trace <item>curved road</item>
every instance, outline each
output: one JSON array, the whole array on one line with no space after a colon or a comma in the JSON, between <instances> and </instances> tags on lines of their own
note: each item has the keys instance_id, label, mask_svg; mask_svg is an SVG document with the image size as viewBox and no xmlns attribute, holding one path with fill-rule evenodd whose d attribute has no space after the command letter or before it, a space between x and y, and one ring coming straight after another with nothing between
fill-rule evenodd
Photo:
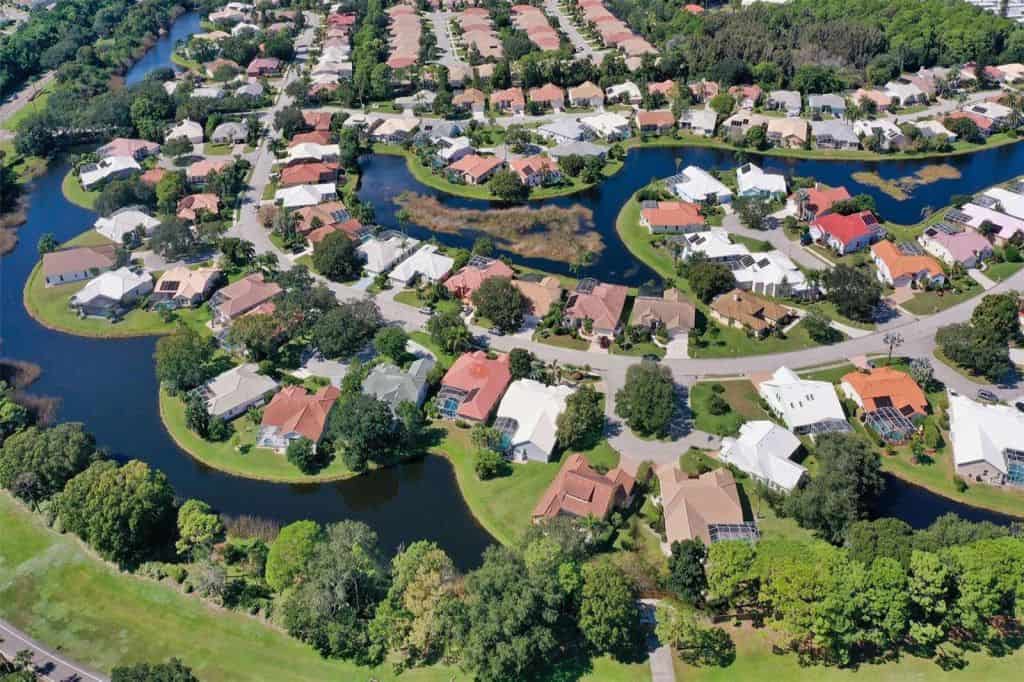
<instances>
[{"instance_id":1,"label":"curved road","mask_svg":"<svg viewBox=\"0 0 1024 682\"><path fill-rule=\"evenodd\" d=\"M58 682L74 681L87 682L107 682L107 678L67 660L51 649L37 642L5 621L0 620L0 655L13 660L19 651L28 650L33 652L33 663L36 673L42 679Z\"/></svg>"}]
</instances>

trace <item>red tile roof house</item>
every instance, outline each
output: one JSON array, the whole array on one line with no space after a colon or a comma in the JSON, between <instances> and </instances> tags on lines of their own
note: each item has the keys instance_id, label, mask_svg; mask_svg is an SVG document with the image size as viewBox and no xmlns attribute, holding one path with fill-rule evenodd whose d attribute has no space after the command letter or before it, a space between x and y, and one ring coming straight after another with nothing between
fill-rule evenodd
<instances>
[{"instance_id":1,"label":"red tile roof house","mask_svg":"<svg viewBox=\"0 0 1024 682\"><path fill-rule=\"evenodd\" d=\"M458 418L478 422L486 422L495 409L511 380L510 359L509 354L502 354L491 360L484 351L477 351L461 355L443 377L437 400L442 416L449 419Z\"/></svg>"},{"instance_id":2,"label":"red tile roof house","mask_svg":"<svg viewBox=\"0 0 1024 682\"><path fill-rule=\"evenodd\" d=\"M851 196L845 187L830 188L816 183L813 188L809 188L798 190L791 195L790 199L797 209L799 217L806 221L810 221L830 210L835 202L849 200Z\"/></svg>"},{"instance_id":3,"label":"red tile roof house","mask_svg":"<svg viewBox=\"0 0 1024 682\"><path fill-rule=\"evenodd\" d=\"M649 94L660 94L668 98L670 98L676 90L676 84L673 80L669 79L661 82L650 82L647 87Z\"/></svg>"},{"instance_id":4,"label":"red tile roof house","mask_svg":"<svg viewBox=\"0 0 1024 682\"><path fill-rule=\"evenodd\" d=\"M910 286L915 282L941 286L946 280L945 273L939 262L931 256L914 254L906 254L895 244L887 239L874 244L871 248L872 257L878 271L878 278L883 282L896 288Z\"/></svg>"},{"instance_id":5,"label":"red tile roof house","mask_svg":"<svg viewBox=\"0 0 1024 682\"><path fill-rule=\"evenodd\" d=\"M140 139L118 137L112 140L98 149L96 154L101 158L121 156L129 156L139 161L148 156L159 153L160 145L151 141Z\"/></svg>"},{"instance_id":6,"label":"red tile roof house","mask_svg":"<svg viewBox=\"0 0 1024 682\"><path fill-rule=\"evenodd\" d=\"M762 96L762 89L757 85L737 85L729 88L728 93L734 96L740 108L751 109L755 107Z\"/></svg>"},{"instance_id":7,"label":"red tile roof house","mask_svg":"<svg viewBox=\"0 0 1024 682\"><path fill-rule=\"evenodd\" d=\"M581 280L580 284L575 292L570 295L565 312L566 321L583 329L590 320L591 328L590 335L613 337L619 328L619 323L625 305L628 289L624 286L616 284L597 283L592 280Z\"/></svg>"},{"instance_id":8,"label":"red tile roof house","mask_svg":"<svg viewBox=\"0 0 1024 682\"><path fill-rule=\"evenodd\" d=\"M303 117L306 125L317 131L330 131L333 114L331 112L319 111L303 111Z\"/></svg>"},{"instance_id":9,"label":"red tile roof house","mask_svg":"<svg viewBox=\"0 0 1024 682\"><path fill-rule=\"evenodd\" d=\"M309 143L321 145L325 145L330 144L330 132L327 130L314 130L314 131L299 133L294 135L288 145L290 148L300 144Z\"/></svg>"},{"instance_id":10,"label":"red tile roof house","mask_svg":"<svg viewBox=\"0 0 1024 682\"><path fill-rule=\"evenodd\" d=\"M218 195L211 193L199 193L189 195L183 198L178 202L176 214L178 218L191 222L196 222L204 212L212 214L216 214L219 212L220 202Z\"/></svg>"},{"instance_id":11,"label":"red tile roof house","mask_svg":"<svg viewBox=\"0 0 1024 682\"><path fill-rule=\"evenodd\" d=\"M685 233L702 230L705 224L705 218L700 212L700 207L696 204L679 201L659 201L655 202L644 202L642 207L640 221L641 225L646 226L651 234L670 233Z\"/></svg>"},{"instance_id":12,"label":"red tile roof house","mask_svg":"<svg viewBox=\"0 0 1024 682\"><path fill-rule=\"evenodd\" d=\"M272 57L259 57L252 60L246 70L248 77L259 77L277 74L281 69L282 64L280 59Z\"/></svg>"},{"instance_id":13,"label":"red tile roof house","mask_svg":"<svg viewBox=\"0 0 1024 682\"><path fill-rule=\"evenodd\" d=\"M533 523L559 516L570 516L584 518L592 516L599 519L606 519L614 508L627 508L631 503L636 479L618 467L603 475L590 467L583 455L577 453L567 457L558 474L533 510L532 517Z\"/></svg>"},{"instance_id":14,"label":"red tile roof house","mask_svg":"<svg viewBox=\"0 0 1024 682\"><path fill-rule=\"evenodd\" d=\"M525 108L525 98L521 88L514 87L503 90L494 91L490 96L490 104L492 109L499 112L522 113Z\"/></svg>"},{"instance_id":15,"label":"red tile roof house","mask_svg":"<svg viewBox=\"0 0 1024 682\"><path fill-rule=\"evenodd\" d=\"M217 326L226 326L232 321L260 305L277 297L283 290L277 283L264 281L263 275L259 273L253 273L217 291L210 300L209 306L213 312L213 323Z\"/></svg>"},{"instance_id":16,"label":"red tile roof house","mask_svg":"<svg viewBox=\"0 0 1024 682\"><path fill-rule=\"evenodd\" d=\"M563 109L565 102L565 94L562 88L551 83L548 83L540 87L529 89L529 100L545 108L551 108L557 110Z\"/></svg>"},{"instance_id":17,"label":"red tile roof house","mask_svg":"<svg viewBox=\"0 0 1024 682\"><path fill-rule=\"evenodd\" d=\"M338 181L339 165L335 162L311 162L285 167L281 171L277 187L288 187L296 185L329 183Z\"/></svg>"},{"instance_id":18,"label":"red tile roof house","mask_svg":"<svg viewBox=\"0 0 1024 682\"><path fill-rule=\"evenodd\" d=\"M460 158L447 167L448 172L456 174L466 184L478 185L487 181L493 173L503 167L504 163L500 158L491 156L483 156L475 154L469 154Z\"/></svg>"},{"instance_id":19,"label":"red tile roof house","mask_svg":"<svg viewBox=\"0 0 1024 682\"><path fill-rule=\"evenodd\" d=\"M264 409L262 421L256 443L257 447L269 448L279 452L284 452L290 443L303 437L316 444L320 442L330 411L340 394L340 390L331 384L320 388L315 394L309 394L302 386L290 386L283 389L274 396Z\"/></svg>"},{"instance_id":20,"label":"red tile roof house","mask_svg":"<svg viewBox=\"0 0 1024 682\"><path fill-rule=\"evenodd\" d=\"M144 172L140 177L140 181L145 184L152 186L154 186L166 175L167 171L162 168L156 167Z\"/></svg>"},{"instance_id":21,"label":"red tile roof house","mask_svg":"<svg viewBox=\"0 0 1024 682\"><path fill-rule=\"evenodd\" d=\"M990 118L974 112L961 111L951 113L947 116L947 120L968 119L974 122L984 136L988 136L995 132L996 128L995 122Z\"/></svg>"},{"instance_id":22,"label":"red tile roof house","mask_svg":"<svg viewBox=\"0 0 1024 682\"><path fill-rule=\"evenodd\" d=\"M467 88L454 96L452 103L455 108L469 110L473 112L483 112L485 108L485 104L487 100L486 95L480 90L473 88Z\"/></svg>"},{"instance_id":23,"label":"red tile roof house","mask_svg":"<svg viewBox=\"0 0 1024 682\"><path fill-rule=\"evenodd\" d=\"M558 183L561 179L561 174L557 162L548 156L535 155L514 160L510 163L510 167L519 177L524 184L530 187L538 186L547 182Z\"/></svg>"},{"instance_id":24,"label":"red tile roof house","mask_svg":"<svg viewBox=\"0 0 1024 682\"><path fill-rule=\"evenodd\" d=\"M480 266L474 265L466 265L451 276L444 282L445 286L454 297L468 302L472 295L482 284L486 280L493 277L504 277L510 279L514 278L514 271L502 261L495 259L489 259Z\"/></svg>"},{"instance_id":25,"label":"red tile roof house","mask_svg":"<svg viewBox=\"0 0 1024 682\"><path fill-rule=\"evenodd\" d=\"M661 135L672 131L675 125L675 118L671 111L667 110L659 110L657 111L638 111L636 115L636 123L638 131L642 134L650 134Z\"/></svg>"},{"instance_id":26,"label":"red tile roof house","mask_svg":"<svg viewBox=\"0 0 1024 682\"><path fill-rule=\"evenodd\" d=\"M849 215L844 215L833 213L818 216L810 225L810 234L813 239L830 247L840 255L856 252L868 247L876 239L877 218L869 211L863 211Z\"/></svg>"},{"instance_id":27,"label":"red tile roof house","mask_svg":"<svg viewBox=\"0 0 1024 682\"><path fill-rule=\"evenodd\" d=\"M235 161L230 158L219 158L217 159L205 159L192 163L188 168L186 173L188 182L193 185L201 185L205 184L208 177L211 172L221 172Z\"/></svg>"}]
</instances>

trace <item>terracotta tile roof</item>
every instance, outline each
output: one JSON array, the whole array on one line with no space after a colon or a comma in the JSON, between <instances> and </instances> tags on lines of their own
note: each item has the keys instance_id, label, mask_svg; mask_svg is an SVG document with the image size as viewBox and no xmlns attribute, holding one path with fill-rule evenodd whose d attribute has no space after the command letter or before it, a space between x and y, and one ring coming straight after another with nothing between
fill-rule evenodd
<instances>
[{"instance_id":1,"label":"terracotta tile roof","mask_svg":"<svg viewBox=\"0 0 1024 682\"><path fill-rule=\"evenodd\" d=\"M761 331L770 327L791 316L791 312L785 307L751 293L739 289L735 289L717 297L711 304L711 308L720 315L729 320L735 320L756 331Z\"/></svg>"},{"instance_id":2,"label":"terracotta tile roof","mask_svg":"<svg viewBox=\"0 0 1024 682\"><path fill-rule=\"evenodd\" d=\"M503 165L504 162L498 157L490 156L483 156L476 154L469 154L462 157L448 167L452 171L468 175L476 181L484 177L495 169Z\"/></svg>"},{"instance_id":3,"label":"terracotta tile roof","mask_svg":"<svg viewBox=\"0 0 1024 682\"><path fill-rule=\"evenodd\" d=\"M325 131L329 131L331 126L332 116L332 112L318 111L304 111L303 116L305 123L316 130Z\"/></svg>"},{"instance_id":4,"label":"terracotta tile roof","mask_svg":"<svg viewBox=\"0 0 1024 682\"><path fill-rule=\"evenodd\" d=\"M220 202L218 195L211 193L199 193L186 196L180 200L177 206L177 216L183 220L194 221L197 219L200 211L206 211L210 213L215 213L219 212Z\"/></svg>"},{"instance_id":5,"label":"terracotta tile roof","mask_svg":"<svg viewBox=\"0 0 1024 682\"><path fill-rule=\"evenodd\" d=\"M649 94L660 93L667 96L676 88L675 82L670 79L660 82L652 82L648 84L648 90Z\"/></svg>"},{"instance_id":6,"label":"terracotta tile roof","mask_svg":"<svg viewBox=\"0 0 1024 682\"><path fill-rule=\"evenodd\" d=\"M691 479L674 465L663 465L658 471L663 507L667 540L671 542L700 538L707 547L711 544L709 526L720 524L738 524L744 522L742 506L734 477L728 469L720 468L703 474L695 479Z\"/></svg>"},{"instance_id":7,"label":"terracotta tile roof","mask_svg":"<svg viewBox=\"0 0 1024 682\"><path fill-rule=\"evenodd\" d=\"M514 87L503 90L498 90L491 93L490 100L492 105L500 103L508 103L512 105L525 105L525 98L522 89L517 87Z\"/></svg>"},{"instance_id":8,"label":"terracotta tile roof","mask_svg":"<svg viewBox=\"0 0 1024 682\"><path fill-rule=\"evenodd\" d=\"M264 410L261 426L277 427L281 433L297 433L315 443L319 442L331 408L340 394L340 390L332 385L321 387L315 394L308 394L305 389L299 386L290 386L283 389L275 395Z\"/></svg>"},{"instance_id":9,"label":"terracotta tile roof","mask_svg":"<svg viewBox=\"0 0 1024 682\"><path fill-rule=\"evenodd\" d=\"M154 293L184 298L190 300L199 296L204 296L213 281L220 276L222 270L215 268L200 268L193 270L183 266L177 266L164 272L155 285Z\"/></svg>"},{"instance_id":10,"label":"terracotta tile roof","mask_svg":"<svg viewBox=\"0 0 1024 682\"><path fill-rule=\"evenodd\" d=\"M316 184L333 181L338 177L339 165L333 162L311 162L286 167L281 170L278 186L283 187L304 184Z\"/></svg>"},{"instance_id":11,"label":"terracotta tile roof","mask_svg":"<svg viewBox=\"0 0 1024 682\"><path fill-rule=\"evenodd\" d=\"M557 162L553 159L547 156L535 155L514 160L509 164L511 169L516 172L522 181L525 182L532 176L543 173L556 173L560 171Z\"/></svg>"},{"instance_id":12,"label":"terracotta tile roof","mask_svg":"<svg viewBox=\"0 0 1024 682\"><path fill-rule=\"evenodd\" d=\"M489 262L486 267L480 268L468 265L463 267L445 281L445 286L455 297L466 300L476 291L485 280L494 277L505 277L510 279L514 277L514 271L502 261L495 259Z\"/></svg>"},{"instance_id":13,"label":"terracotta tile roof","mask_svg":"<svg viewBox=\"0 0 1024 682\"><path fill-rule=\"evenodd\" d=\"M538 317L542 317L548 313L552 305L561 300L563 292L561 285L558 279L552 276L546 276L539 282L535 282L523 280L513 280L513 284L529 302L530 313Z\"/></svg>"},{"instance_id":14,"label":"terracotta tile roof","mask_svg":"<svg viewBox=\"0 0 1024 682\"><path fill-rule=\"evenodd\" d=\"M229 158L219 158L215 159L205 159L192 163L187 170L187 176L190 178L206 178L212 172L219 172L232 164L233 160Z\"/></svg>"},{"instance_id":15,"label":"terracotta tile roof","mask_svg":"<svg viewBox=\"0 0 1024 682\"><path fill-rule=\"evenodd\" d=\"M604 520L616 505L621 505L632 493L635 481L632 476L617 467L603 476L590 467L583 455L574 453L568 457L556 476L534 509L533 516L535 520L563 515L582 517L593 516Z\"/></svg>"},{"instance_id":16,"label":"terracotta tile roof","mask_svg":"<svg viewBox=\"0 0 1024 682\"><path fill-rule=\"evenodd\" d=\"M293 213L298 216L295 230L301 234L308 233L314 229L312 222L314 218L319 218L322 227L337 224L342 219L347 219L348 215L347 210L343 202L339 201L332 201L296 209Z\"/></svg>"},{"instance_id":17,"label":"terracotta tile roof","mask_svg":"<svg viewBox=\"0 0 1024 682\"><path fill-rule=\"evenodd\" d=\"M551 83L548 83L540 87L529 89L529 98L531 101L548 103L563 102L565 96L562 88Z\"/></svg>"},{"instance_id":18,"label":"terracotta tile roof","mask_svg":"<svg viewBox=\"0 0 1024 682\"><path fill-rule=\"evenodd\" d=\"M480 90L473 88L467 88L454 96L452 101L454 106L466 106L474 104L483 104L486 100L486 95Z\"/></svg>"},{"instance_id":19,"label":"terracotta tile roof","mask_svg":"<svg viewBox=\"0 0 1024 682\"><path fill-rule=\"evenodd\" d=\"M980 114L973 112L960 111L951 113L947 117L947 119L968 119L972 121L983 131L987 131L991 130L994 124L993 120Z\"/></svg>"},{"instance_id":20,"label":"terracotta tile roof","mask_svg":"<svg viewBox=\"0 0 1024 682\"><path fill-rule=\"evenodd\" d=\"M847 200L852 197L844 186L830 188L822 186L817 186L805 190L807 198L807 206L815 215L823 213L831 209L832 205L837 202Z\"/></svg>"},{"instance_id":21,"label":"terracotta tile roof","mask_svg":"<svg viewBox=\"0 0 1024 682\"><path fill-rule=\"evenodd\" d=\"M699 207L693 203L678 201L658 201L656 207L642 209L641 215L651 227L671 227L683 225L702 225L706 222L704 216L700 214Z\"/></svg>"},{"instance_id":22,"label":"terracotta tile roof","mask_svg":"<svg viewBox=\"0 0 1024 682\"><path fill-rule=\"evenodd\" d=\"M659 128L664 127L672 127L675 123L675 118L671 111L667 110L659 110L655 111L639 111L636 115L636 121L638 126L642 128L650 126Z\"/></svg>"},{"instance_id":23,"label":"terracotta tile roof","mask_svg":"<svg viewBox=\"0 0 1024 682\"><path fill-rule=\"evenodd\" d=\"M871 211L862 211L848 215L843 215L832 213L817 216L813 224L826 233L845 245L849 244L859 238L869 236L872 232L872 227L877 224L877 220Z\"/></svg>"},{"instance_id":24,"label":"terracotta tile roof","mask_svg":"<svg viewBox=\"0 0 1024 682\"><path fill-rule=\"evenodd\" d=\"M570 304L566 311L567 316L571 319L580 320L591 319L596 329L614 329L617 325L623 310L628 291L625 286L615 284L599 283L590 294L580 293L574 293L570 299Z\"/></svg>"},{"instance_id":25,"label":"terracotta tile roof","mask_svg":"<svg viewBox=\"0 0 1024 682\"><path fill-rule=\"evenodd\" d=\"M282 288L275 282L265 282L262 273L253 273L231 284L216 292L214 305L220 314L232 319L273 298L282 292Z\"/></svg>"},{"instance_id":26,"label":"terracotta tile roof","mask_svg":"<svg viewBox=\"0 0 1024 682\"><path fill-rule=\"evenodd\" d=\"M510 359L508 354L499 355L496 359L489 359L482 350L461 355L443 377L441 386L459 389L469 393L457 410L458 416L479 421L486 420L494 410L511 380Z\"/></svg>"},{"instance_id":27,"label":"terracotta tile roof","mask_svg":"<svg viewBox=\"0 0 1024 682\"><path fill-rule=\"evenodd\" d=\"M884 262L893 280L906 276L914 276L921 272L925 272L934 277L944 274L942 267L935 258L925 255L907 255L901 252L895 244L888 240L884 240L871 246L872 254Z\"/></svg>"},{"instance_id":28,"label":"terracotta tile roof","mask_svg":"<svg viewBox=\"0 0 1024 682\"><path fill-rule=\"evenodd\" d=\"M913 414L927 414L928 403L924 392L908 374L888 367L879 367L866 372L852 372L842 377L842 384L848 384L861 399L865 410L873 411L883 407L894 407L906 416Z\"/></svg>"},{"instance_id":29,"label":"terracotta tile roof","mask_svg":"<svg viewBox=\"0 0 1024 682\"><path fill-rule=\"evenodd\" d=\"M167 171L163 168L155 167L143 173L140 177L140 181L148 185L155 185L166 175Z\"/></svg>"},{"instance_id":30,"label":"terracotta tile roof","mask_svg":"<svg viewBox=\"0 0 1024 682\"><path fill-rule=\"evenodd\" d=\"M571 100L586 99L588 100L596 97L603 98L604 94L600 87L589 81L577 86L569 88L569 95Z\"/></svg>"},{"instance_id":31,"label":"terracotta tile roof","mask_svg":"<svg viewBox=\"0 0 1024 682\"><path fill-rule=\"evenodd\" d=\"M289 144L289 148L293 147L299 144L310 143L324 145L330 144L330 132L327 130L314 130L314 131L299 133L293 136Z\"/></svg>"}]
</instances>

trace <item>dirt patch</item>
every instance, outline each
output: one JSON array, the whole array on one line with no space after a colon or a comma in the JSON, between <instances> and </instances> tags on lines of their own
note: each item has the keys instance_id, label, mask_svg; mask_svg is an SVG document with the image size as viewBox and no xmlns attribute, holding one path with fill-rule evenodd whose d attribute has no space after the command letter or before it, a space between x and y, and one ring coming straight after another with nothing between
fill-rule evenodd
<instances>
[{"instance_id":1,"label":"dirt patch","mask_svg":"<svg viewBox=\"0 0 1024 682\"><path fill-rule=\"evenodd\" d=\"M549 206L539 208L519 207L489 210L454 209L446 206L435 198L407 192L396 197L395 203L407 213L410 222L438 232L456 234L466 230L482 232L491 236L499 248L524 257L564 261L570 261L579 257L581 253L599 254L605 246L601 237L593 228L593 211L580 205L565 208Z\"/></svg>"},{"instance_id":2,"label":"dirt patch","mask_svg":"<svg viewBox=\"0 0 1024 682\"><path fill-rule=\"evenodd\" d=\"M876 172L859 171L854 173L850 176L859 183L875 187L898 201L906 200L917 187L944 180L959 179L962 175L956 168L947 164L933 164L924 167L912 175L889 180L881 178Z\"/></svg>"}]
</instances>

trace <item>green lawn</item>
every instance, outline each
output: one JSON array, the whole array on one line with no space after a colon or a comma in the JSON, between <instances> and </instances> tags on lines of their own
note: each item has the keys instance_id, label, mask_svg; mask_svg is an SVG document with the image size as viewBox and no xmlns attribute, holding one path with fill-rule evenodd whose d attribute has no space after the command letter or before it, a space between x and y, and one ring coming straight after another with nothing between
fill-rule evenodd
<instances>
[{"instance_id":1,"label":"green lawn","mask_svg":"<svg viewBox=\"0 0 1024 682\"><path fill-rule=\"evenodd\" d=\"M69 170L62 183L62 191L66 199L72 203L82 208L89 210L94 210L96 200L97 200L101 192L95 191L87 191L81 185L78 177L73 172Z\"/></svg>"},{"instance_id":2,"label":"green lawn","mask_svg":"<svg viewBox=\"0 0 1024 682\"><path fill-rule=\"evenodd\" d=\"M801 304L797 306L804 309L818 312L828 318L844 325L864 330L874 330L877 326L872 323L866 323L851 319L841 314L833 301L822 300L808 305Z\"/></svg>"},{"instance_id":3,"label":"green lawn","mask_svg":"<svg viewBox=\"0 0 1024 682\"><path fill-rule=\"evenodd\" d=\"M204 153L209 156L224 156L228 155L232 152L234 145L230 143L214 144L216 143L206 143L204 146Z\"/></svg>"},{"instance_id":4,"label":"green lawn","mask_svg":"<svg viewBox=\"0 0 1024 682\"><path fill-rule=\"evenodd\" d=\"M724 358L788 352L818 346L808 334L803 323L799 323L788 332L786 338L771 336L761 339L751 337L742 329L721 326L709 320L712 330L717 329L717 332L711 331L703 337L707 344L694 343L692 337L689 350L691 358Z\"/></svg>"},{"instance_id":5,"label":"green lawn","mask_svg":"<svg viewBox=\"0 0 1024 682\"><path fill-rule=\"evenodd\" d=\"M957 291L921 291L915 294L914 297L902 304L903 308L916 315L926 315L936 313L975 297L983 292L982 287L969 277L964 277L956 281Z\"/></svg>"},{"instance_id":6,"label":"green lawn","mask_svg":"<svg viewBox=\"0 0 1024 682\"><path fill-rule=\"evenodd\" d=\"M176 444L196 459L209 467L241 477L285 483L311 483L346 479L358 475L345 467L340 458L336 458L330 465L316 475L303 474L281 454L268 449L252 447L256 439L258 428L244 415L234 420L235 434L227 441L217 443L204 440L186 427L185 420L185 403L178 397L173 397L161 388L159 402L162 422Z\"/></svg>"},{"instance_id":7,"label":"green lawn","mask_svg":"<svg viewBox=\"0 0 1024 682\"><path fill-rule=\"evenodd\" d=\"M660 358L664 357L666 353L665 349L652 342L642 342L631 345L628 349L623 349L617 342L612 344L611 351L614 354L638 357L649 355L655 355Z\"/></svg>"},{"instance_id":8,"label":"green lawn","mask_svg":"<svg viewBox=\"0 0 1024 682\"><path fill-rule=\"evenodd\" d=\"M0 151L3 155L4 163L15 172L18 183L26 183L41 175L46 170L47 162L45 158L39 157L24 157L15 151L13 141L0 142Z\"/></svg>"},{"instance_id":9,"label":"green lawn","mask_svg":"<svg viewBox=\"0 0 1024 682\"><path fill-rule=\"evenodd\" d=\"M690 390L690 398L691 408L694 414L694 426L700 430L724 436L736 436L741 425L747 421L769 419L769 415L761 407L758 394L749 380L730 380L728 381L704 381L694 384ZM732 409L724 415L714 415L706 408L713 393L712 386L717 383L723 387L722 397Z\"/></svg>"},{"instance_id":10,"label":"green lawn","mask_svg":"<svg viewBox=\"0 0 1024 682\"><path fill-rule=\"evenodd\" d=\"M534 341L557 347L565 348L573 350L587 350L590 346L590 342L583 339L568 335L558 335L554 334L544 337L539 333L534 334Z\"/></svg>"},{"instance_id":11,"label":"green lawn","mask_svg":"<svg viewBox=\"0 0 1024 682\"><path fill-rule=\"evenodd\" d=\"M36 112L40 112L45 110L47 101L53 91L53 81L50 82L35 97L32 101L28 102L10 116L7 120L0 124L0 128L10 131L16 131L20 123L30 115Z\"/></svg>"},{"instance_id":12,"label":"green lawn","mask_svg":"<svg viewBox=\"0 0 1024 682\"><path fill-rule=\"evenodd\" d=\"M1001 262L989 265L983 273L993 280L999 282L1009 278L1018 272L1024 265L1024 263Z\"/></svg>"}]
</instances>

